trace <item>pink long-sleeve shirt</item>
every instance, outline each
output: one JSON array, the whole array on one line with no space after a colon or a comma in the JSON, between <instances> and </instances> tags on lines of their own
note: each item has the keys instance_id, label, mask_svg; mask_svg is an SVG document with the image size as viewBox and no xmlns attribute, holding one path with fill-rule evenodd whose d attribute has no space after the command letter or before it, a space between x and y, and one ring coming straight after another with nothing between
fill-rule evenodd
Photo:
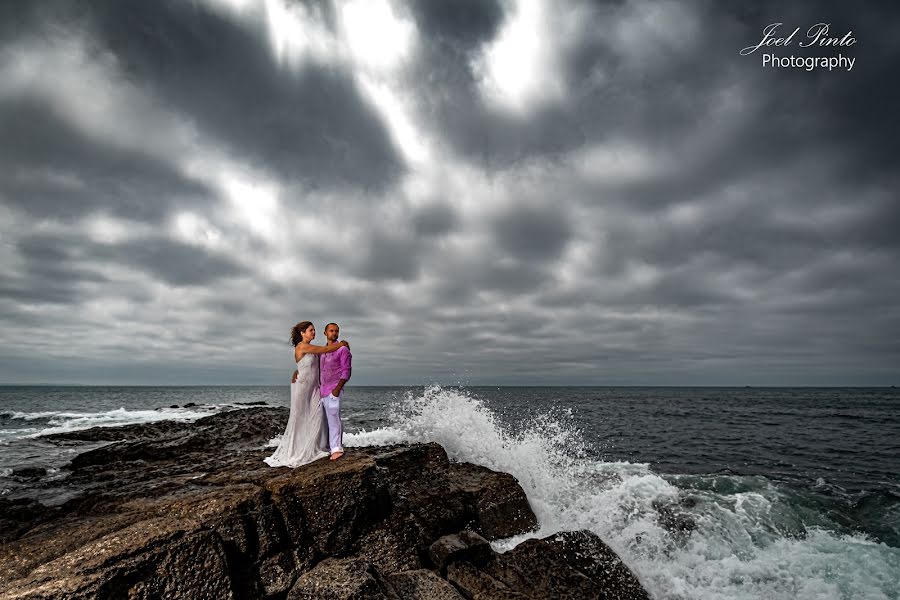
<instances>
[{"instance_id":1,"label":"pink long-sleeve shirt","mask_svg":"<svg viewBox=\"0 0 900 600\"><path fill-rule=\"evenodd\" d=\"M319 355L320 379L320 392L322 397L329 396L341 379L349 380L351 373L351 364L352 356L348 348L345 346L334 352Z\"/></svg>"}]
</instances>

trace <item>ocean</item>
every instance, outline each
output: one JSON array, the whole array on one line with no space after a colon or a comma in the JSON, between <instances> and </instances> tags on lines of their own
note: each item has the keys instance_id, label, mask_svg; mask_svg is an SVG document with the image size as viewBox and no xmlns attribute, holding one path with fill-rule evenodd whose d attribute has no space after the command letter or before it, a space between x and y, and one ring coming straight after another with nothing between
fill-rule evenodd
<instances>
[{"instance_id":1,"label":"ocean","mask_svg":"<svg viewBox=\"0 0 900 600\"><path fill-rule=\"evenodd\" d=\"M345 446L431 441L441 443L453 460L468 461L513 474L525 490L541 525L539 532L493 543L501 552L532 536L542 537L561 530L588 529L600 535L637 574L644 586L657 599L802 599L900 599L900 391L890 388L534 387L349 387L344 400ZM12 498L29 493L14 471L23 467L45 467L48 481L65 478L64 464L84 448L47 444L39 436L52 432L168 419L193 420L222 410L246 408L254 403L288 405L288 387L98 387L0 386L0 496ZM65 501L48 495L46 503Z\"/></svg>"}]
</instances>

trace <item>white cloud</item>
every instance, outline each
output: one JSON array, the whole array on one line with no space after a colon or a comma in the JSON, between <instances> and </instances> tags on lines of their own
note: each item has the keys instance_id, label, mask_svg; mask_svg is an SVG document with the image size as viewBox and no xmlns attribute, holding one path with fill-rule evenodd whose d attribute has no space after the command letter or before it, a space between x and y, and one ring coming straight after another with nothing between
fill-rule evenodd
<instances>
[{"instance_id":1,"label":"white cloud","mask_svg":"<svg viewBox=\"0 0 900 600\"><path fill-rule=\"evenodd\" d=\"M488 101L522 116L543 105L564 101L567 95L563 66L566 51L580 34L580 7L570 11L558 11L555 3L543 0L518 0L497 36L473 62L473 69L477 74L482 93Z\"/></svg>"},{"instance_id":2,"label":"white cloud","mask_svg":"<svg viewBox=\"0 0 900 600\"><path fill-rule=\"evenodd\" d=\"M165 158L186 153L196 141L196 133L189 122L179 118L137 84L129 81L120 71L120 66L112 53L93 48L86 32L73 29L55 37L36 36L0 50L0 99L27 96L41 99L51 105L58 114L87 137L118 147L138 149L149 155Z\"/></svg>"},{"instance_id":3,"label":"white cloud","mask_svg":"<svg viewBox=\"0 0 900 600\"><path fill-rule=\"evenodd\" d=\"M348 0L340 3L339 7L344 35L344 39L355 62L365 68L377 71L391 69L408 57L416 35L415 27L411 22L397 16L388 0Z\"/></svg>"},{"instance_id":4,"label":"white cloud","mask_svg":"<svg viewBox=\"0 0 900 600\"><path fill-rule=\"evenodd\" d=\"M671 159L661 150L648 147L626 139L619 140L606 140L575 151L570 156L576 175L586 181L607 184L625 184L647 178L670 169L672 165Z\"/></svg>"}]
</instances>

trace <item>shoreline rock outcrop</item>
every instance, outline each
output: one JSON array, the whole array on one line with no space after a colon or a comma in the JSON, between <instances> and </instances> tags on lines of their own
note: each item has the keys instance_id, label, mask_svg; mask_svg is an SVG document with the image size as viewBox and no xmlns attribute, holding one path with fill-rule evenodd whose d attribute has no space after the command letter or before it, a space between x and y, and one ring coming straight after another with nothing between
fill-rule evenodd
<instances>
[{"instance_id":1,"label":"shoreline rock outcrop","mask_svg":"<svg viewBox=\"0 0 900 600\"><path fill-rule=\"evenodd\" d=\"M360 599L627 598L649 598L632 573L598 537L588 532L565 532L541 540L530 539L504 554L495 553L488 542L535 530L538 524L523 490L513 476L471 464L452 462L436 443L353 448L339 461L320 460L296 469L270 468L261 459L272 451L263 445L282 428L288 413L284 409L250 408L215 415L190 423L168 422L81 431L47 437L60 443L109 441L106 445L78 454L67 468L71 498L57 507L26 500L0 500L0 599L98 598L273 599Z\"/></svg>"}]
</instances>

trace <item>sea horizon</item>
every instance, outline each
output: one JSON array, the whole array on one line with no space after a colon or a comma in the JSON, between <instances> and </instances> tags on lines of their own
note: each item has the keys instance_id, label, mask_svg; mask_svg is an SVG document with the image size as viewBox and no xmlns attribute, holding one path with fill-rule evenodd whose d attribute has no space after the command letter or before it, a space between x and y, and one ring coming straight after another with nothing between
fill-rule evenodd
<instances>
[{"instance_id":1,"label":"sea horizon","mask_svg":"<svg viewBox=\"0 0 900 600\"><path fill-rule=\"evenodd\" d=\"M374 388L418 387L425 388L435 386L445 388L618 388L699 388L722 389L854 389L896 389L896 385L891 384L851 385L714 385L699 384L695 385L676 384L668 385L634 384L578 384L570 385L548 384L524 384L520 385L500 384L454 384L436 382L425 384L347 384L347 387ZM204 383L184 384L122 384L96 383L0 383L0 387L148 387L279 387L289 384L260 383L232 384L208 384Z\"/></svg>"}]
</instances>

